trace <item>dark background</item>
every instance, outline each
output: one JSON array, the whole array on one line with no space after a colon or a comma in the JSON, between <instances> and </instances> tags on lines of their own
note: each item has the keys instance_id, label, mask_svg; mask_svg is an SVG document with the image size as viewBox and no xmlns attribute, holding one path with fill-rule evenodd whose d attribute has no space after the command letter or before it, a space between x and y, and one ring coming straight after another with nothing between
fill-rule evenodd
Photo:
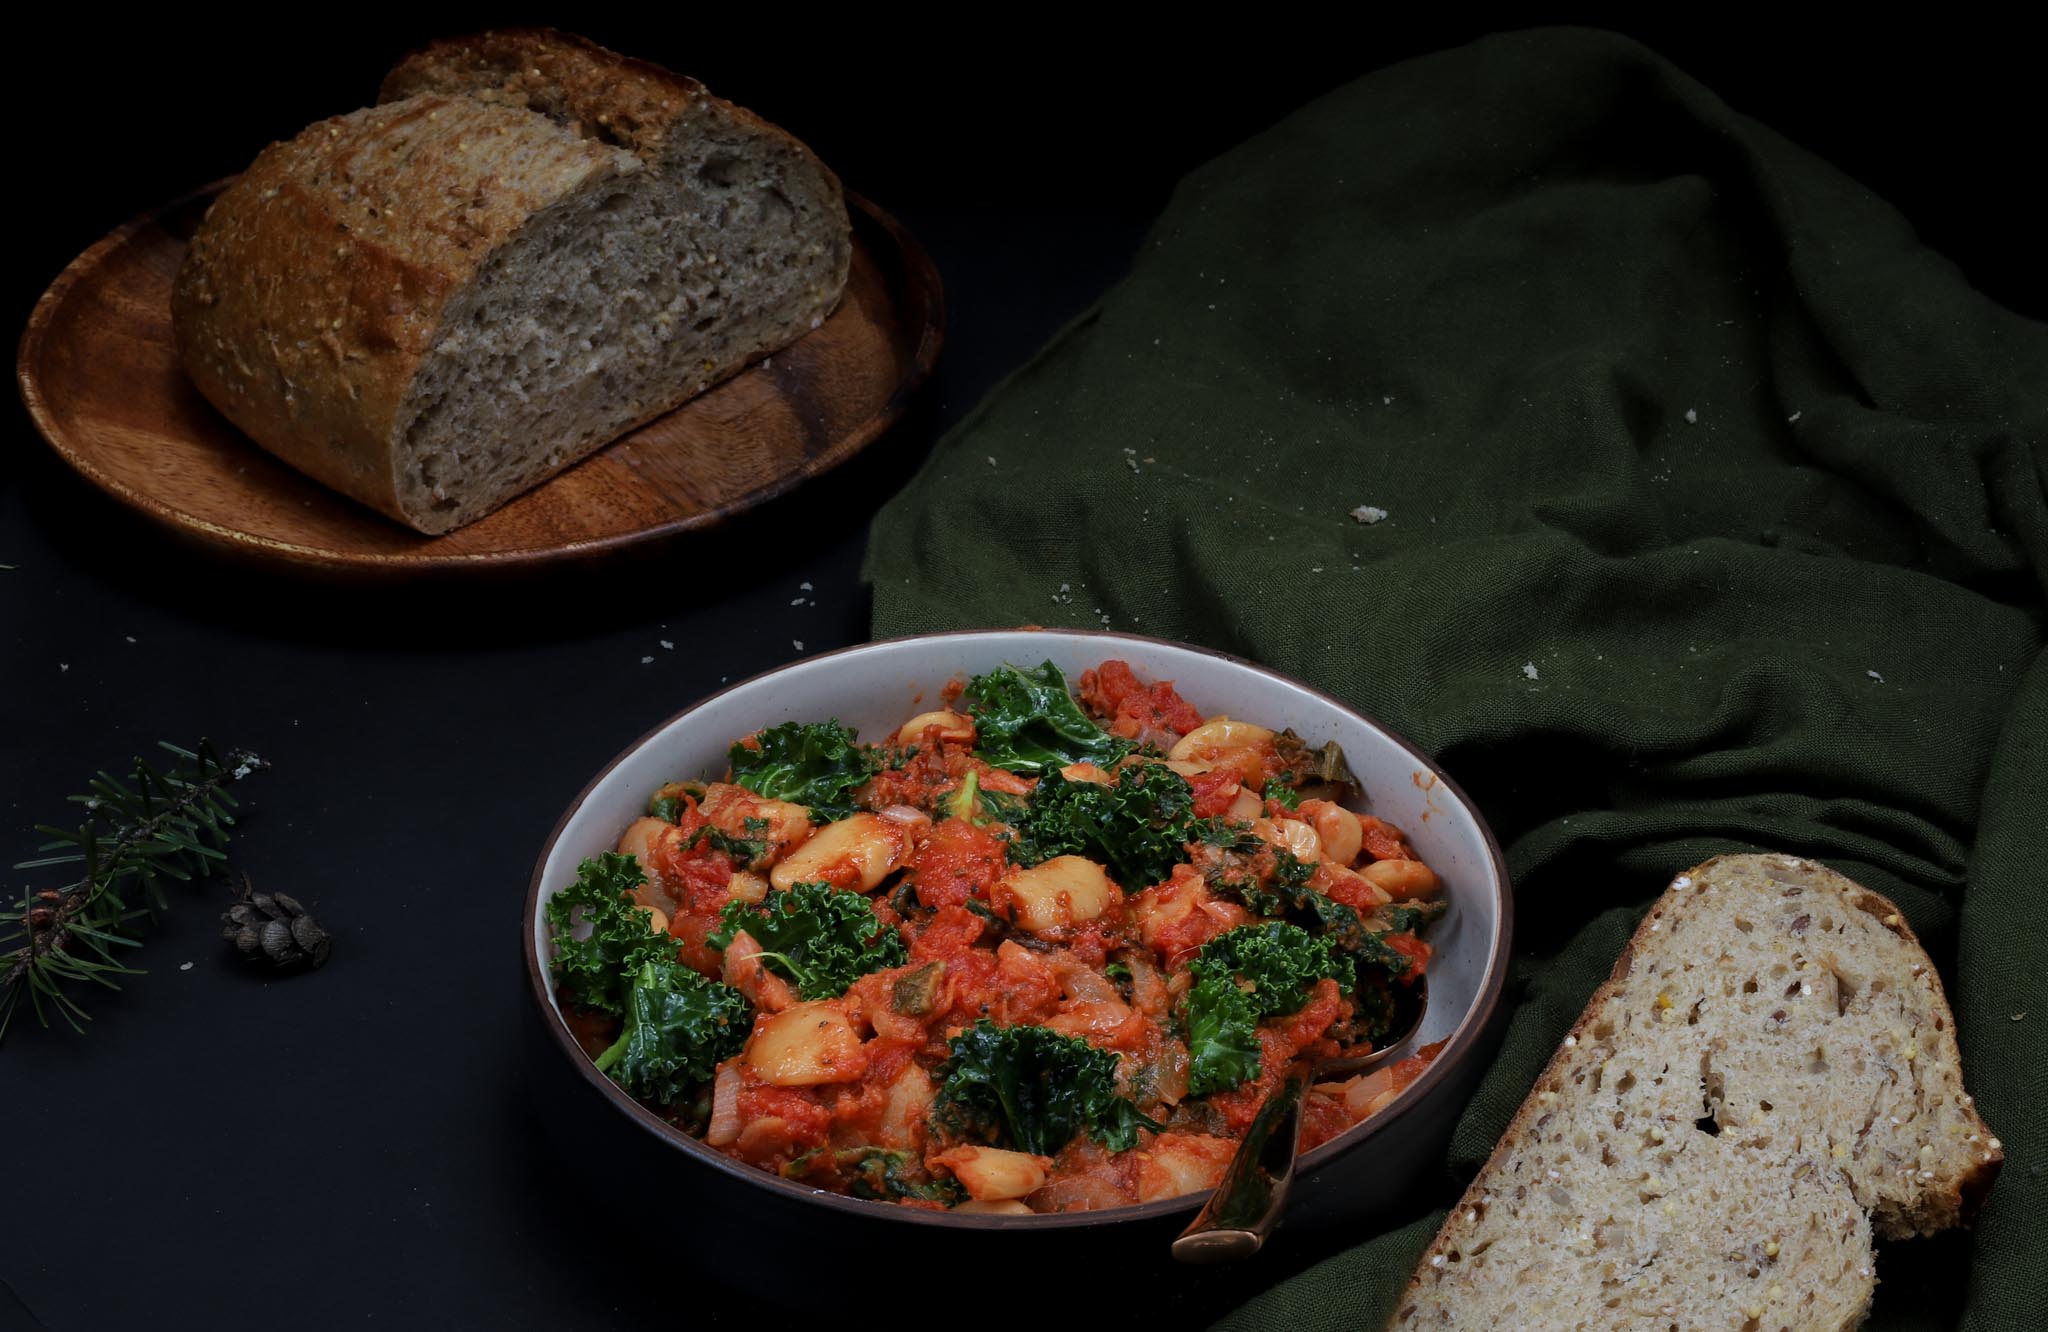
<instances>
[{"instance_id":1,"label":"dark background","mask_svg":"<svg viewBox=\"0 0 2048 1332\"><path fill-rule=\"evenodd\" d=\"M313 902L338 943L324 972L274 981L231 964L214 932L224 886L180 889L124 992L90 997L97 1020L86 1038L20 1021L0 1052L0 1322L53 1328L616 1325L761 1317L775 1306L736 1288L718 1253L736 1228L693 1210L688 1173L602 1137L563 1142L518 963L518 908L537 850L566 802L620 746L722 682L866 637L867 609L856 575L867 521L951 422L1116 277L1179 173L1329 87L1390 62L1502 28L1563 20L1599 22L1640 36L1748 112L1831 159L1903 210L1985 292L2036 317L2048 310L2033 190L2042 126L2032 48L2016 32L1803 26L1713 12L1651 21L1583 10L1329 20L1275 9L1139 33L1112 30L1107 11L917 15L870 9L822 18L794 10L613 12L416 5L398 12L267 9L262 18L129 21L86 7L14 30L13 242L5 306L16 325L70 257L134 212L241 167L264 142L371 99L383 67L416 41L494 21L550 20L686 72L788 127L923 240L946 279L952 321L937 375L900 428L839 474L725 531L620 566L516 583L359 588L283 581L183 550L85 487L55 462L15 405L1 435L0 588L0 864L24 858L87 773L170 739L250 746L275 764L252 782L234 861L259 884ZM990 1301L959 1315L997 1323L1120 1290L1119 1316L1195 1325L1342 1241L1301 1235L1235 1272L1172 1273L1151 1247L1081 1272L992 1271ZM874 1245L877 1264L916 1261L901 1237L819 1237L773 1224L744 1243L789 1247L794 1291L809 1243ZM8 871L7 892L48 880Z\"/></svg>"}]
</instances>

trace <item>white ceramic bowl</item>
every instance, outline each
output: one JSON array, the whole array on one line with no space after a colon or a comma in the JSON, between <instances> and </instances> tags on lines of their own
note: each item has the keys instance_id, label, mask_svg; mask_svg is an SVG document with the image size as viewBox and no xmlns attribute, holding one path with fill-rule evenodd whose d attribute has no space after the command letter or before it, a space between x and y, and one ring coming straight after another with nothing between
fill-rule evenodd
<instances>
[{"instance_id":1,"label":"white ceramic bowl","mask_svg":"<svg viewBox=\"0 0 2048 1332\"><path fill-rule=\"evenodd\" d=\"M1006 663L1029 667L1050 659L1072 681L1107 658L1123 658L1141 679L1166 679L1204 715L1223 713L1276 729L1290 728L1310 742L1338 741L1366 793L1359 807L1399 825L1443 882L1448 914L1432 927L1429 1004L1412 1045L1449 1041L1422 1077L1379 1113L1302 1158L1290 1207L1290 1225L1370 1211L1435 1160L1481 1068L1510 953L1511 900L1504 864L1492 835L1461 791L1422 754L1394 733L1318 690L1238 658L1164 640L1088 631L1014 630L934 634L872 643L804 660L727 688L668 720L626 749L571 804L543 850L526 902L525 945L531 989L555 1041L589 1082L642 1127L709 1168L795 1199L907 1223L1002 1229L1080 1224L1193 1211L1203 1194L1100 1212L1023 1217L957 1216L859 1200L807 1187L739 1162L666 1125L594 1068L563 1023L545 967L551 949L541 905L574 879L579 861L612 848L656 788L668 780L713 778L725 770L730 743L767 725L836 717L869 740L887 734L913 713L938 705L943 686Z\"/></svg>"}]
</instances>

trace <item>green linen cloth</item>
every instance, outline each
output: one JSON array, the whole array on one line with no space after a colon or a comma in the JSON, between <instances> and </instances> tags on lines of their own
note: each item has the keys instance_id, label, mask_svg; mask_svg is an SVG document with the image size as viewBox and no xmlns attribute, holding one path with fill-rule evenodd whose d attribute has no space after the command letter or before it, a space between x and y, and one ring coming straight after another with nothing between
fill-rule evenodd
<instances>
[{"instance_id":1,"label":"green linen cloth","mask_svg":"<svg viewBox=\"0 0 2048 1332\"><path fill-rule=\"evenodd\" d=\"M1553 30L1503 36L1381 71L1327 96L1185 179L1122 282L962 423L874 524L868 566L876 634L1027 623L1134 630L1234 651L1329 689L1435 753L1501 835L1517 890L1516 1004L1500 1056L1455 1130L1438 1206L1472 1176L1646 905L1674 873L1717 852L1768 847L1815 857L1899 902L1940 963L1957 1011L1970 1084L2009 1157L1976 1233L1880 1246L1876 1327L2021 1328L2048 1310L2048 949L2040 923L2048 863L2048 499L2048 330L1985 300L1879 199L1633 43L1605 33ZM1377 1327L1443 1212L1437 1210L1283 1283L1228 1320L1231 1327Z\"/></svg>"}]
</instances>

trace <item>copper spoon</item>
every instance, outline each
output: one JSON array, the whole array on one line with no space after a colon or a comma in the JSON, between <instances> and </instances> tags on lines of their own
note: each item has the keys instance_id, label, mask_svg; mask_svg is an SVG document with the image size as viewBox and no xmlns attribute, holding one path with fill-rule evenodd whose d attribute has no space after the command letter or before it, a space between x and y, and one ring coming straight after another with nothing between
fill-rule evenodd
<instances>
[{"instance_id":1,"label":"copper spoon","mask_svg":"<svg viewBox=\"0 0 2048 1332\"><path fill-rule=\"evenodd\" d=\"M1409 1005L1413 1020L1379 1047L1364 1055L1296 1062L1259 1111L1206 1204L1172 1245L1173 1256L1183 1262L1204 1263L1239 1260L1257 1252L1278 1224L1295 1172L1302 1104L1308 1088L1319 1081L1361 1073L1388 1060L1419 1026L1426 1003L1426 978L1417 981Z\"/></svg>"}]
</instances>

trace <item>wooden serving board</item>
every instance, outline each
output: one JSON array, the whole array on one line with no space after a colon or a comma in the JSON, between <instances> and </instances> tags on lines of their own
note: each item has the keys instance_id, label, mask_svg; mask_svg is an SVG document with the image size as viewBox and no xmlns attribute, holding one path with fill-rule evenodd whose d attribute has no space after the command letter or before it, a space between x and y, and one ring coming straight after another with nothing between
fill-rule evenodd
<instances>
[{"instance_id":1,"label":"wooden serving board","mask_svg":"<svg viewBox=\"0 0 2048 1332\"><path fill-rule=\"evenodd\" d=\"M18 378L24 401L43 436L78 473L116 499L186 537L270 564L341 575L414 575L435 570L498 570L582 560L703 528L770 500L852 457L892 425L936 360L943 339L944 297L936 271L920 247L889 215L859 196L848 195L855 247L846 294L835 314L805 337L465 528L437 537L422 536L300 474L246 439L189 385L174 352L168 296L184 250L223 180L118 229L68 265L36 305L19 348Z\"/></svg>"}]
</instances>

